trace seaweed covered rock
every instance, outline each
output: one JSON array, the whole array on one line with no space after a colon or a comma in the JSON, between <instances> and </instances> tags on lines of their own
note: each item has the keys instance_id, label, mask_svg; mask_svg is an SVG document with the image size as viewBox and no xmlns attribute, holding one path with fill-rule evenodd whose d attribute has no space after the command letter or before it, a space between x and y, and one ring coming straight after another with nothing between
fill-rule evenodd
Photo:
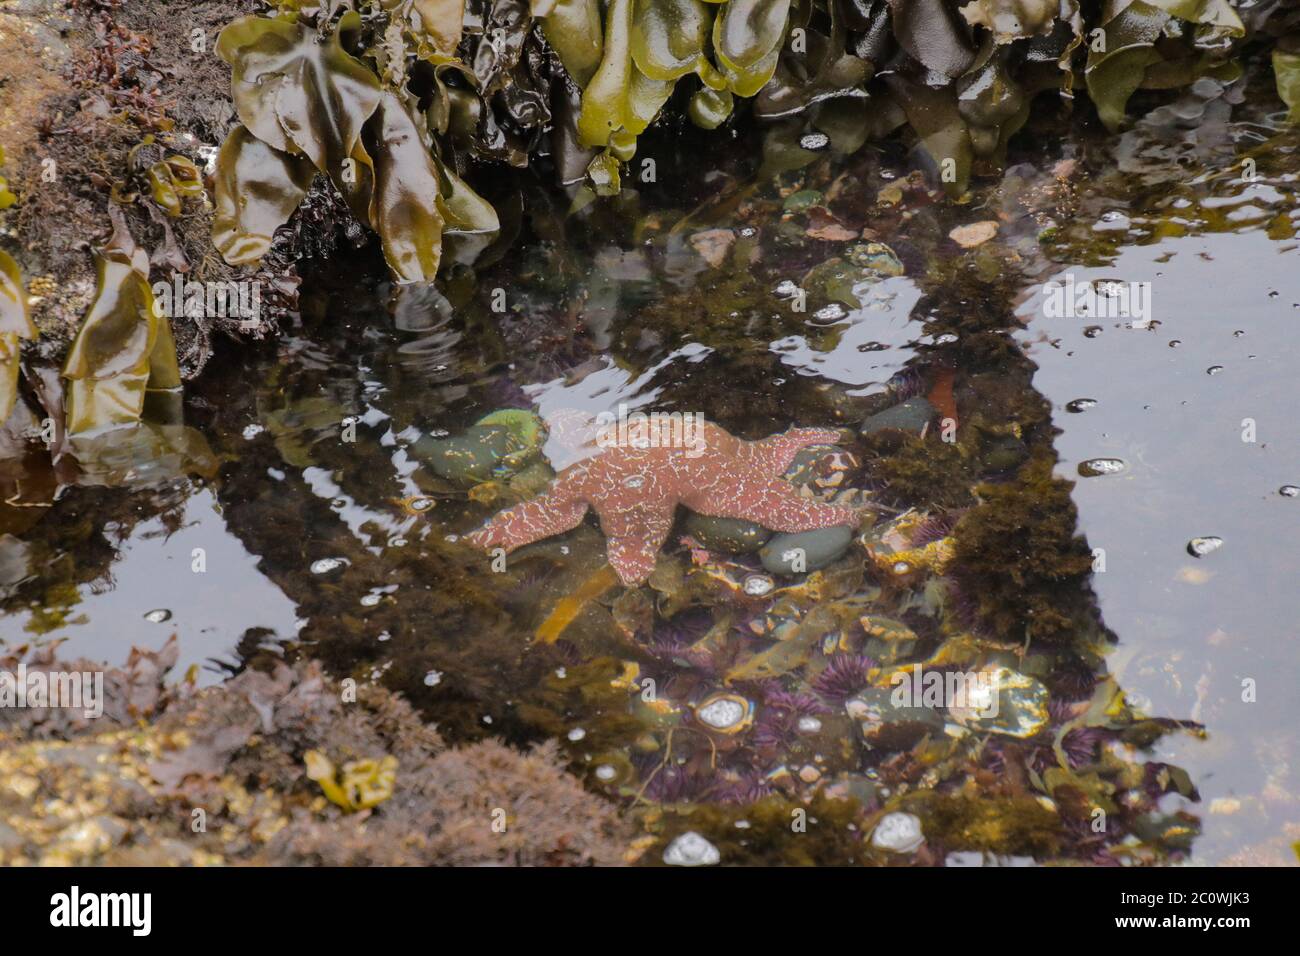
<instances>
[{"instance_id":1,"label":"seaweed covered rock","mask_svg":"<svg viewBox=\"0 0 1300 956\"><path fill-rule=\"evenodd\" d=\"M227 68L209 49L219 27L253 7L251 0L203 0L186 6L185 16L154 0L125 4L64 4L38 0L0 12L0 83L7 89L0 128L10 200L0 205L7 248L26 274L33 318L42 340L24 350L27 359L61 360L95 291L94 263L88 252L111 229L110 210L116 209L149 255L150 281L169 281L176 275L201 282L226 282L240 275L211 251L212 205L205 193L203 171L232 118ZM218 315L196 315L176 326L180 364L187 377L197 374L210 355L210 335L215 331L242 337L265 333L276 319L295 313L297 277L289 256L275 255L252 277L262 283L265 323L256 329Z\"/></svg>"},{"instance_id":2,"label":"seaweed covered rock","mask_svg":"<svg viewBox=\"0 0 1300 956\"><path fill-rule=\"evenodd\" d=\"M124 668L107 668L85 660L59 661L47 650L22 659L28 673L104 673L103 714L92 719L79 710L4 707L0 732L0 817L10 822L0 832L0 859L5 863L156 865L243 863L265 864L402 865L464 864L559 865L619 863L631 837L613 807L564 771L553 744L522 753L493 740L450 751L403 699L377 687L335 683L314 663L278 664L269 672L248 670L218 686L166 685L163 677L177 658L174 638L159 652L134 650ZM374 763L387 773L366 809L339 807L309 771L310 753L340 764Z\"/></svg>"}]
</instances>

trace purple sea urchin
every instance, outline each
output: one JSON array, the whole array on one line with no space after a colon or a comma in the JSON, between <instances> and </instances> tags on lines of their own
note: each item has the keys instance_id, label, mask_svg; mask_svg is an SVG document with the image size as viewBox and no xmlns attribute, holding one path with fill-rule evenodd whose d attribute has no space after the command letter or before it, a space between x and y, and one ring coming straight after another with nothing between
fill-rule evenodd
<instances>
[{"instance_id":1,"label":"purple sea urchin","mask_svg":"<svg viewBox=\"0 0 1300 956\"><path fill-rule=\"evenodd\" d=\"M716 790L714 796L721 804L747 804L754 803L771 795L775 792L771 783L763 773L756 771L749 771L741 774L737 779L724 781Z\"/></svg>"},{"instance_id":2,"label":"purple sea urchin","mask_svg":"<svg viewBox=\"0 0 1300 956\"><path fill-rule=\"evenodd\" d=\"M1090 698L1097 683L1097 674L1083 661L1075 659L1061 662L1054 667L1051 673L1046 679L1047 684L1054 694L1064 700L1074 702Z\"/></svg>"},{"instance_id":3,"label":"purple sea urchin","mask_svg":"<svg viewBox=\"0 0 1300 956\"><path fill-rule=\"evenodd\" d=\"M837 702L842 702L869 685L869 673L876 665L875 661L867 656L841 653L833 655L825 668L812 682L811 686L814 691L823 698Z\"/></svg>"},{"instance_id":4,"label":"purple sea urchin","mask_svg":"<svg viewBox=\"0 0 1300 956\"><path fill-rule=\"evenodd\" d=\"M897 402L902 402L926 394L929 388L927 377L924 370L915 366L908 366L895 373L886 383L886 388Z\"/></svg>"},{"instance_id":5,"label":"purple sea urchin","mask_svg":"<svg viewBox=\"0 0 1300 956\"><path fill-rule=\"evenodd\" d=\"M768 691L763 698L764 704L751 735L752 744L762 754L773 756L789 748L796 737L800 718L828 713L828 708L811 695L777 689Z\"/></svg>"},{"instance_id":6,"label":"purple sea urchin","mask_svg":"<svg viewBox=\"0 0 1300 956\"><path fill-rule=\"evenodd\" d=\"M952 512L939 512L929 515L912 528L910 536L910 543L913 548L919 548L930 543L950 536L964 511L954 511Z\"/></svg>"},{"instance_id":7,"label":"purple sea urchin","mask_svg":"<svg viewBox=\"0 0 1300 956\"><path fill-rule=\"evenodd\" d=\"M1096 762L1101 744L1112 734L1101 728L1091 728L1085 727L1072 730L1062 738L1061 746L1073 770Z\"/></svg>"},{"instance_id":8,"label":"purple sea urchin","mask_svg":"<svg viewBox=\"0 0 1300 956\"><path fill-rule=\"evenodd\" d=\"M699 772L686 765L673 762L664 763L653 757L644 757L633 760L643 784L643 796L651 801L665 804L695 802L709 797L715 784L713 777Z\"/></svg>"}]
</instances>

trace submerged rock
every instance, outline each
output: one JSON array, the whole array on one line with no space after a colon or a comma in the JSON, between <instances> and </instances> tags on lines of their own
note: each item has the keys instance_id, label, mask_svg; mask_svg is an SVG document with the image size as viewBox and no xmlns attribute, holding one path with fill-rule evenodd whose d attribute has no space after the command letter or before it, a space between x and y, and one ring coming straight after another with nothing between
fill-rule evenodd
<instances>
[{"instance_id":1,"label":"submerged rock","mask_svg":"<svg viewBox=\"0 0 1300 956\"><path fill-rule=\"evenodd\" d=\"M501 462L514 446L508 430L497 428L485 428L474 426L461 435L438 440L424 435L412 445L412 453L441 477L462 484L472 484L488 480L494 475Z\"/></svg>"},{"instance_id":2,"label":"submerged rock","mask_svg":"<svg viewBox=\"0 0 1300 956\"><path fill-rule=\"evenodd\" d=\"M794 213L801 212L822 204L824 200L823 194L817 190L801 190L790 195L784 200L783 207L785 211Z\"/></svg>"},{"instance_id":3,"label":"submerged rock","mask_svg":"<svg viewBox=\"0 0 1300 956\"><path fill-rule=\"evenodd\" d=\"M899 706L892 701L893 691L886 688L868 687L845 702L845 711L854 719L859 721L863 738L869 746L892 750L901 750L910 748L927 736L942 734L945 721L937 709L921 706Z\"/></svg>"},{"instance_id":4,"label":"submerged rock","mask_svg":"<svg viewBox=\"0 0 1300 956\"><path fill-rule=\"evenodd\" d=\"M831 258L811 269L799 284L817 302L838 302L851 309L865 308L870 297L869 288L885 278L904 275L904 268L890 247L877 243L860 243L852 246L844 256Z\"/></svg>"},{"instance_id":5,"label":"submerged rock","mask_svg":"<svg viewBox=\"0 0 1300 956\"><path fill-rule=\"evenodd\" d=\"M836 561L845 553L853 539L853 529L846 526L834 526L828 528L796 533L780 533L773 535L759 551L760 558L765 569L774 574L794 574L815 571Z\"/></svg>"},{"instance_id":6,"label":"submerged rock","mask_svg":"<svg viewBox=\"0 0 1300 956\"><path fill-rule=\"evenodd\" d=\"M771 531L754 522L731 518L707 516L692 512L685 521L683 527L686 533L698 540L705 548L731 554L749 553L761 547L772 535Z\"/></svg>"},{"instance_id":7,"label":"submerged rock","mask_svg":"<svg viewBox=\"0 0 1300 956\"><path fill-rule=\"evenodd\" d=\"M489 414L459 435L448 438L420 437L411 446L411 452L441 477L460 484L473 484L514 474L522 469L538 454L546 436L545 426L540 418L532 412L514 409L506 409Z\"/></svg>"},{"instance_id":8,"label":"submerged rock","mask_svg":"<svg viewBox=\"0 0 1300 956\"><path fill-rule=\"evenodd\" d=\"M22 784L0 790L0 816L15 833L0 825L0 865L416 865L615 865L624 861L634 834L610 803L567 772L554 741L524 752L490 739L451 750L402 698L370 682L360 684L351 703L317 663L277 664L268 672L250 668L216 686L165 685L164 677L180 653L174 638L159 653L134 648L124 669L32 651L26 661L29 671L104 671L103 714L94 719L67 708L0 708L0 775ZM46 814L32 793L57 794L67 802L64 813ZM485 823L485 807L500 808L508 825L497 832ZM193 812L207 813L207 829L191 831ZM0 664L11 671L17 661L5 657Z\"/></svg>"},{"instance_id":9,"label":"submerged rock","mask_svg":"<svg viewBox=\"0 0 1300 956\"><path fill-rule=\"evenodd\" d=\"M863 652L874 660L886 665L893 665L911 656L919 643L919 638L913 630L897 620L875 615L862 617L861 623L868 639L863 646Z\"/></svg>"},{"instance_id":10,"label":"submerged rock","mask_svg":"<svg viewBox=\"0 0 1300 956\"><path fill-rule=\"evenodd\" d=\"M1049 720L1048 704L1050 695L1046 687L1035 679L1006 667L984 669L975 674L976 680L968 683L967 699L949 707L949 716L967 728L1021 738L1033 736L1045 727Z\"/></svg>"},{"instance_id":11,"label":"submerged rock","mask_svg":"<svg viewBox=\"0 0 1300 956\"><path fill-rule=\"evenodd\" d=\"M917 396L868 417L860 426L860 434L866 438L884 431L898 431L911 434L920 434L937 417L938 411L926 398Z\"/></svg>"}]
</instances>

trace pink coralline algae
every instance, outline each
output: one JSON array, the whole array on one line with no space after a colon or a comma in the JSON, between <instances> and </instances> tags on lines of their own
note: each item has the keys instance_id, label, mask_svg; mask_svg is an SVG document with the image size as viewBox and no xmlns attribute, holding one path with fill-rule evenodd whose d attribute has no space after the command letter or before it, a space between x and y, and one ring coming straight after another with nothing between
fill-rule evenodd
<instances>
[{"instance_id":1,"label":"pink coralline algae","mask_svg":"<svg viewBox=\"0 0 1300 956\"><path fill-rule=\"evenodd\" d=\"M664 446L641 435L563 470L544 494L499 513L468 539L486 552L498 547L508 552L529 543L570 530L581 522L589 507L595 510L607 539L608 560L624 584L634 586L645 582L653 571L659 551L670 530L679 503L703 515L750 520L777 532L795 532L840 525L856 526L859 518L853 510L802 497L782 476L802 447L835 443L840 437L836 431L821 429L795 429L757 441L740 440L714 424L703 423L693 443Z\"/></svg>"}]
</instances>

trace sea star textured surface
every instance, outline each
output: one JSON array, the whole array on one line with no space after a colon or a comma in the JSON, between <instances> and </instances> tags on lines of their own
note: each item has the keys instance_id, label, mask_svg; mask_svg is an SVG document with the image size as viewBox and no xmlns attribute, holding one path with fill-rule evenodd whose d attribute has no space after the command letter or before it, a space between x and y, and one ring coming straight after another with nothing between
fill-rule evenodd
<instances>
[{"instance_id":1,"label":"sea star textured surface","mask_svg":"<svg viewBox=\"0 0 1300 956\"><path fill-rule=\"evenodd\" d=\"M502 547L507 553L523 545L570 530L581 522L589 507L595 510L607 540L608 560L625 585L643 584L653 572L659 550L670 531L679 503L703 515L751 520L776 532L795 532L839 525L857 526L859 516L852 510L801 497L782 476L802 447L839 442L839 432L821 429L795 429L757 441L740 440L714 424L703 423L697 442L687 447L637 447L645 442L633 440L562 470L545 493L499 513L467 538L484 551Z\"/></svg>"}]
</instances>

